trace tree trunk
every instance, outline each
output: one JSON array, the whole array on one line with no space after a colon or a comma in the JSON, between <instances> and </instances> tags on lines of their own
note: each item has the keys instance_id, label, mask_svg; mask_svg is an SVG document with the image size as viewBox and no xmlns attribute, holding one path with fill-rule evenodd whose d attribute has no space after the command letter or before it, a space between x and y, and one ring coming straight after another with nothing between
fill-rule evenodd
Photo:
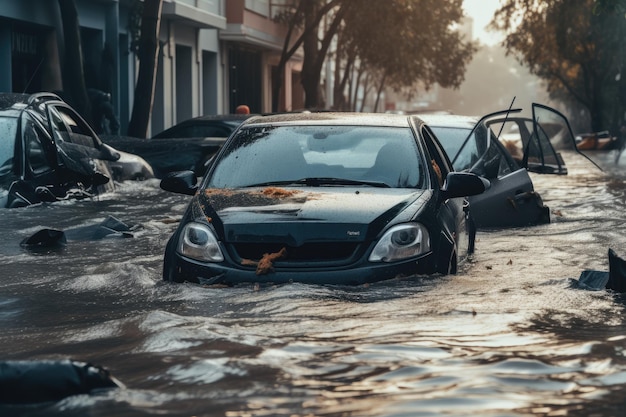
<instances>
[{"instance_id":1,"label":"tree trunk","mask_svg":"<svg viewBox=\"0 0 626 417\"><path fill-rule=\"evenodd\" d=\"M342 47L341 48L342 43L340 39L338 42L336 65L335 63L334 88L333 87L334 108L337 110L349 110L351 101L350 92L348 92L349 96L346 98L345 93L346 87L351 78L350 76L353 70L355 63L356 53L353 48L349 51ZM342 67L341 63L342 59L340 58L345 55L345 65Z\"/></svg>"},{"instance_id":2,"label":"tree trunk","mask_svg":"<svg viewBox=\"0 0 626 417\"><path fill-rule=\"evenodd\" d=\"M128 128L128 135L142 138L146 138L154 99L154 93L159 51L159 34L162 6L163 0L144 0L141 27L141 34L138 53L139 59L139 71L134 96L134 103L131 117Z\"/></svg>"},{"instance_id":3,"label":"tree trunk","mask_svg":"<svg viewBox=\"0 0 626 417\"><path fill-rule=\"evenodd\" d=\"M300 0L297 7L288 26L288 32L284 42L280 60L277 69L272 78L272 110L277 112L280 101L280 95L284 78L284 74L287 61L291 58L306 39L312 36L316 37L317 30L322 18L338 4L343 0L332 0L325 4L318 10L315 16L310 15L316 8L311 0ZM302 12L306 15L305 22L305 26L303 31L290 47L291 37Z\"/></svg>"},{"instance_id":4,"label":"tree trunk","mask_svg":"<svg viewBox=\"0 0 626 417\"><path fill-rule=\"evenodd\" d=\"M304 58L301 82L305 93L305 108L310 109L316 109L319 105L319 90L321 75L321 70L333 38L337 32L344 15L350 9L350 4L342 3L339 8L331 23L324 34L323 39L319 43L317 31L311 31L305 34L303 44ZM304 13L305 17L306 27L318 27L320 12L315 2L311 1L305 1Z\"/></svg>"},{"instance_id":5,"label":"tree trunk","mask_svg":"<svg viewBox=\"0 0 626 417\"><path fill-rule=\"evenodd\" d=\"M65 50L64 63L62 74L65 97L69 103L88 123L92 124L91 109L86 87L84 74L79 22L77 9L74 0L58 0L63 26L63 30Z\"/></svg>"},{"instance_id":6,"label":"tree trunk","mask_svg":"<svg viewBox=\"0 0 626 417\"><path fill-rule=\"evenodd\" d=\"M381 79L380 82L377 92L376 98L375 101L374 108L372 111L376 112L378 108L380 100L381 95L384 89L387 76L386 72Z\"/></svg>"}]
</instances>

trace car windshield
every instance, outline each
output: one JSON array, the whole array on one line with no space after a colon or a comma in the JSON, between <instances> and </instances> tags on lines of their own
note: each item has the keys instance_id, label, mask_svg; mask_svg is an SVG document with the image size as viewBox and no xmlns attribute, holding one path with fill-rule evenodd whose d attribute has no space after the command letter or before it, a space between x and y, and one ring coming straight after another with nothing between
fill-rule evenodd
<instances>
[{"instance_id":1,"label":"car windshield","mask_svg":"<svg viewBox=\"0 0 626 417\"><path fill-rule=\"evenodd\" d=\"M268 185L356 185L401 188L425 188L423 163L411 129L406 127L339 126L318 125L301 126L255 126L244 128L226 144L215 165L207 184L211 188L233 188Z\"/></svg>"},{"instance_id":2,"label":"car windshield","mask_svg":"<svg viewBox=\"0 0 626 417\"><path fill-rule=\"evenodd\" d=\"M13 166L13 160L15 151L15 147L17 127L17 118L0 116L0 176L4 175L9 172L10 172Z\"/></svg>"}]
</instances>

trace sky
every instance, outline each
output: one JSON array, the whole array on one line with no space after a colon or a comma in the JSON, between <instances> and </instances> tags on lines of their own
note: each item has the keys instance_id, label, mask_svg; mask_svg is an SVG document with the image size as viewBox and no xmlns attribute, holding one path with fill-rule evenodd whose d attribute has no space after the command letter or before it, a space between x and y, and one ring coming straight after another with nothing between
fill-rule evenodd
<instances>
[{"instance_id":1,"label":"sky","mask_svg":"<svg viewBox=\"0 0 626 417\"><path fill-rule=\"evenodd\" d=\"M497 43L501 39L501 35L493 32L488 32L485 28L491 20L495 11L500 7L500 0L463 0L463 7L467 15L474 19L474 37L479 40L484 44L493 45Z\"/></svg>"}]
</instances>

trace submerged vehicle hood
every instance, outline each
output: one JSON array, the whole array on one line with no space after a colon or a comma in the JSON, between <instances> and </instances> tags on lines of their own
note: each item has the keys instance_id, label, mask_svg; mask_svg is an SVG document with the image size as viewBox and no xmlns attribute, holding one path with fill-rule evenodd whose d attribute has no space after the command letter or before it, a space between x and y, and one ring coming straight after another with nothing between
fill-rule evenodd
<instances>
[{"instance_id":1,"label":"submerged vehicle hood","mask_svg":"<svg viewBox=\"0 0 626 417\"><path fill-rule=\"evenodd\" d=\"M209 189L203 191L195 197L194 217L203 216L214 226L221 239L229 243L268 241L282 240L296 246L306 242L317 241L340 240L362 241L373 238L387 225L395 219L407 222L426 203L431 195L431 191L407 189L370 189L347 187L316 187L314 191L304 190L300 188L287 188L267 187L243 190Z\"/></svg>"}]
</instances>

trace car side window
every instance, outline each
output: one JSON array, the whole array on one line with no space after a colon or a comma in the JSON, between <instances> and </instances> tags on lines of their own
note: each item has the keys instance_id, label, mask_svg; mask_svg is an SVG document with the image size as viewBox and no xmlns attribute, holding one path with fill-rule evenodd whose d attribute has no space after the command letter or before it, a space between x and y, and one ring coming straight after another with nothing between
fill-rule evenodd
<instances>
[{"instance_id":1,"label":"car side window","mask_svg":"<svg viewBox=\"0 0 626 417\"><path fill-rule=\"evenodd\" d=\"M14 159L15 153L16 135L18 123L16 118L6 117L0 117L0 137L4 138L0 142L0 177L7 175L13 171L15 162Z\"/></svg>"},{"instance_id":2,"label":"car side window","mask_svg":"<svg viewBox=\"0 0 626 417\"><path fill-rule=\"evenodd\" d=\"M49 106L49 116L50 124L56 141L70 141L69 134L68 130L64 122L62 117L55 108Z\"/></svg>"},{"instance_id":3,"label":"car side window","mask_svg":"<svg viewBox=\"0 0 626 417\"><path fill-rule=\"evenodd\" d=\"M442 186L448 173L452 170L451 164L447 155L435 137L426 126L422 126L421 133L425 140L431 158L430 162L436 175L437 182L440 188Z\"/></svg>"},{"instance_id":4,"label":"car side window","mask_svg":"<svg viewBox=\"0 0 626 417\"><path fill-rule=\"evenodd\" d=\"M49 171L52 169L44 148L41 141L41 138L44 134L39 127L35 125L32 121L26 119L22 126L23 131L23 135L26 153L26 160L32 171L36 175L42 174Z\"/></svg>"},{"instance_id":5,"label":"car side window","mask_svg":"<svg viewBox=\"0 0 626 417\"><path fill-rule=\"evenodd\" d=\"M91 131L83 120L76 114L69 109L59 106L50 106L50 116L53 126L59 133L54 136L69 142L93 148L98 148L98 145Z\"/></svg>"},{"instance_id":6,"label":"car side window","mask_svg":"<svg viewBox=\"0 0 626 417\"><path fill-rule=\"evenodd\" d=\"M192 126L188 128L189 132L183 136L194 137L225 137L229 135L230 131L224 128L216 126Z\"/></svg>"}]
</instances>

